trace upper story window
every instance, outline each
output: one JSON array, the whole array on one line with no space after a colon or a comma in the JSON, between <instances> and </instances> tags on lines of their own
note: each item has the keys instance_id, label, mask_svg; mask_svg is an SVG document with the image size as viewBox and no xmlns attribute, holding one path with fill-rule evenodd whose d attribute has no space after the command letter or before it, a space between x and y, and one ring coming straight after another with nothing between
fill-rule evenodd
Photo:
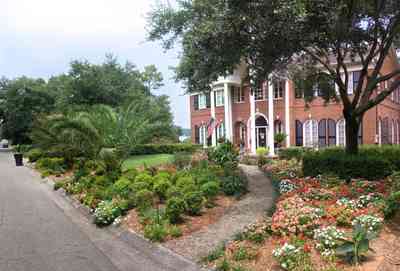
<instances>
[{"instance_id":1,"label":"upper story window","mask_svg":"<svg viewBox=\"0 0 400 271\"><path fill-rule=\"evenodd\" d=\"M244 102L245 97L244 96L244 89L241 87L232 87L232 91L234 99L235 104L236 103L239 103Z\"/></svg>"},{"instance_id":2,"label":"upper story window","mask_svg":"<svg viewBox=\"0 0 400 271\"><path fill-rule=\"evenodd\" d=\"M284 90L285 86L285 81L281 80L282 81L275 81L273 84L273 95L274 99L282 99L283 97Z\"/></svg>"},{"instance_id":3,"label":"upper story window","mask_svg":"<svg viewBox=\"0 0 400 271\"><path fill-rule=\"evenodd\" d=\"M193 104L194 110L198 110L208 108L210 108L210 93L205 93L207 94L202 93L201 94L195 95L193 97Z\"/></svg>"},{"instance_id":4,"label":"upper story window","mask_svg":"<svg viewBox=\"0 0 400 271\"><path fill-rule=\"evenodd\" d=\"M216 106L224 106L224 91L222 90L218 90L216 91L215 92L215 102Z\"/></svg>"},{"instance_id":5,"label":"upper story window","mask_svg":"<svg viewBox=\"0 0 400 271\"><path fill-rule=\"evenodd\" d=\"M264 92L263 88L258 88L256 89L255 89L254 93L254 97L256 101L259 100L264 100Z\"/></svg>"},{"instance_id":6,"label":"upper story window","mask_svg":"<svg viewBox=\"0 0 400 271\"><path fill-rule=\"evenodd\" d=\"M199 105L199 109L203 109L207 108L207 99L205 94L200 94L198 97Z\"/></svg>"}]
</instances>

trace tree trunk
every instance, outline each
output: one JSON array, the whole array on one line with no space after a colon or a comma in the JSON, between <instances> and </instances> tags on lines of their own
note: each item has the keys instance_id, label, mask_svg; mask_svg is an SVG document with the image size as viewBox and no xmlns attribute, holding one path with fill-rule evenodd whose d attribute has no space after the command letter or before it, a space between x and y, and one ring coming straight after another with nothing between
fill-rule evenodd
<instances>
[{"instance_id":1,"label":"tree trunk","mask_svg":"<svg viewBox=\"0 0 400 271\"><path fill-rule=\"evenodd\" d=\"M358 134L360 126L360 122L356 117L352 116L348 117L345 117L346 129L346 147L345 149L347 154L357 154L358 152Z\"/></svg>"}]
</instances>

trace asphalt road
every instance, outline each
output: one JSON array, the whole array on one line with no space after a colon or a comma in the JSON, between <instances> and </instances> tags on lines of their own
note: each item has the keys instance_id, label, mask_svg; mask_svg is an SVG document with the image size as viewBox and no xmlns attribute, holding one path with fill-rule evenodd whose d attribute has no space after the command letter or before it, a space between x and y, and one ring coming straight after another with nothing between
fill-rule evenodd
<instances>
[{"instance_id":1,"label":"asphalt road","mask_svg":"<svg viewBox=\"0 0 400 271\"><path fill-rule=\"evenodd\" d=\"M57 195L36 176L28 167L15 167L12 154L0 152L0 271L129 271L143 271L186 270L200 270L194 264L140 238L121 232L118 237L106 231L95 227L63 198Z\"/></svg>"}]
</instances>

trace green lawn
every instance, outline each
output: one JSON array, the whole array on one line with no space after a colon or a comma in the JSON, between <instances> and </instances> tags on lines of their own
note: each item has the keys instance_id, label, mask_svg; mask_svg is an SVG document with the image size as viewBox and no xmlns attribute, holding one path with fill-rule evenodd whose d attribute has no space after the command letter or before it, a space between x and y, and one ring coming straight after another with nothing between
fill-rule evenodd
<instances>
[{"instance_id":1,"label":"green lawn","mask_svg":"<svg viewBox=\"0 0 400 271\"><path fill-rule=\"evenodd\" d=\"M154 154L152 155L141 155L133 156L124 161L124 162L121 169L126 170L142 166L145 164L148 166L155 166L167 163L171 163L173 161L173 157L175 157L171 154Z\"/></svg>"}]
</instances>

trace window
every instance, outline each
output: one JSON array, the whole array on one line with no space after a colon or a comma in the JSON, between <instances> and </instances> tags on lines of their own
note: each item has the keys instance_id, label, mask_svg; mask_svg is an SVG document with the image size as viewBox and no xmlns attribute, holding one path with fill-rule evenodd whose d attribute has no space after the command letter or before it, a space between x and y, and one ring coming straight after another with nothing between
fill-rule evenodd
<instances>
[{"instance_id":1,"label":"window","mask_svg":"<svg viewBox=\"0 0 400 271\"><path fill-rule=\"evenodd\" d=\"M241 87L232 87L232 89L234 100L235 103L239 103L244 102L245 98L244 93L244 89Z\"/></svg>"},{"instance_id":2,"label":"window","mask_svg":"<svg viewBox=\"0 0 400 271\"><path fill-rule=\"evenodd\" d=\"M281 99L283 98L283 94L285 86L285 81L281 80L282 81L274 81L273 86L273 95L274 99Z\"/></svg>"},{"instance_id":3,"label":"window","mask_svg":"<svg viewBox=\"0 0 400 271\"><path fill-rule=\"evenodd\" d=\"M353 91L356 90L357 87L360 80L361 72L362 71L354 71L352 74Z\"/></svg>"},{"instance_id":4,"label":"window","mask_svg":"<svg viewBox=\"0 0 400 271\"><path fill-rule=\"evenodd\" d=\"M199 144L202 145L206 143L207 137L206 139L207 135L206 137L207 130L206 132L206 126L203 125L199 127Z\"/></svg>"},{"instance_id":5,"label":"window","mask_svg":"<svg viewBox=\"0 0 400 271\"><path fill-rule=\"evenodd\" d=\"M255 88L254 95L256 101L259 100L264 100L264 92L263 88L257 88L256 90Z\"/></svg>"},{"instance_id":6,"label":"window","mask_svg":"<svg viewBox=\"0 0 400 271\"><path fill-rule=\"evenodd\" d=\"M388 118L384 118L381 122L381 143L384 144L389 144L389 122Z\"/></svg>"},{"instance_id":7,"label":"window","mask_svg":"<svg viewBox=\"0 0 400 271\"><path fill-rule=\"evenodd\" d=\"M319 121L318 131L319 139L318 144L319 142L319 147L323 147L332 145L336 145L336 124L334 120L330 119L323 119Z\"/></svg>"},{"instance_id":8,"label":"window","mask_svg":"<svg viewBox=\"0 0 400 271\"><path fill-rule=\"evenodd\" d=\"M341 146L345 146L345 121L346 120L342 119L337 122L337 127L338 141L338 145Z\"/></svg>"},{"instance_id":9,"label":"window","mask_svg":"<svg viewBox=\"0 0 400 271\"><path fill-rule=\"evenodd\" d=\"M297 120L295 122L295 130L296 142L296 146L303 146L303 125L301 121Z\"/></svg>"},{"instance_id":10,"label":"window","mask_svg":"<svg viewBox=\"0 0 400 271\"><path fill-rule=\"evenodd\" d=\"M198 97L198 107L199 109L203 109L207 108L207 98L205 94L199 94Z\"/></svg>"},{"instance_id":11,"label":"window","mask_svg":"<svg viewBox=\"0 0 400 271\"><path fill-rule=\"evenodd\" d=\"M393 143L393 122L391 121L389 121L388 134L388 143L391 144Z\"/></svg>"},{"instance_id":12,"label":"window","mask_svg":"<svg viewBox=\"0 0 400 271\"><path fill-rule=\"evenodd\" d=\"M398 133L397 129L398 129L397 125L397 121L393 120L393 144L397 144L398 140Z\"/></svg>"},{"instance_id":13,"label":"window","mask_svg":"<svg viewBox=\"0 0 400 271\"><path fill-rule=\"evenodd\" d=\"M225 129L224 124L222 121L216 128L216 136L217 140L225 138Z\"/></svg>"},{"instance_id":14,"label":"window","mask_svg":"<svg viewBox=\"0 0 400 271\"><path fill-rule=\"evenodd\" d=\"M318 146L318 122L315 120L309 120L304 123L304 146L309 147L314 147Z\"/></svg>"},{"instance_id":15,"label":"window","mask_svg":"<svg viewBox=\"0 0 400 271\"><path fill-rule=\"evenodd\" d=\"M283 128L281 120L275 120L274 125L274 134L282 133L283 132Z\"/></svg>"},{"instance_id":16,"label":"window","mask_svg":"<svg viewBox=\"0 0 400 271\"><path fill-rule=\"evenodd\" d=\"M216 91L215 92L215 100L216 106L224 106L224 91L222 90L218 90Z\"/></svg>"}]
</instances>

